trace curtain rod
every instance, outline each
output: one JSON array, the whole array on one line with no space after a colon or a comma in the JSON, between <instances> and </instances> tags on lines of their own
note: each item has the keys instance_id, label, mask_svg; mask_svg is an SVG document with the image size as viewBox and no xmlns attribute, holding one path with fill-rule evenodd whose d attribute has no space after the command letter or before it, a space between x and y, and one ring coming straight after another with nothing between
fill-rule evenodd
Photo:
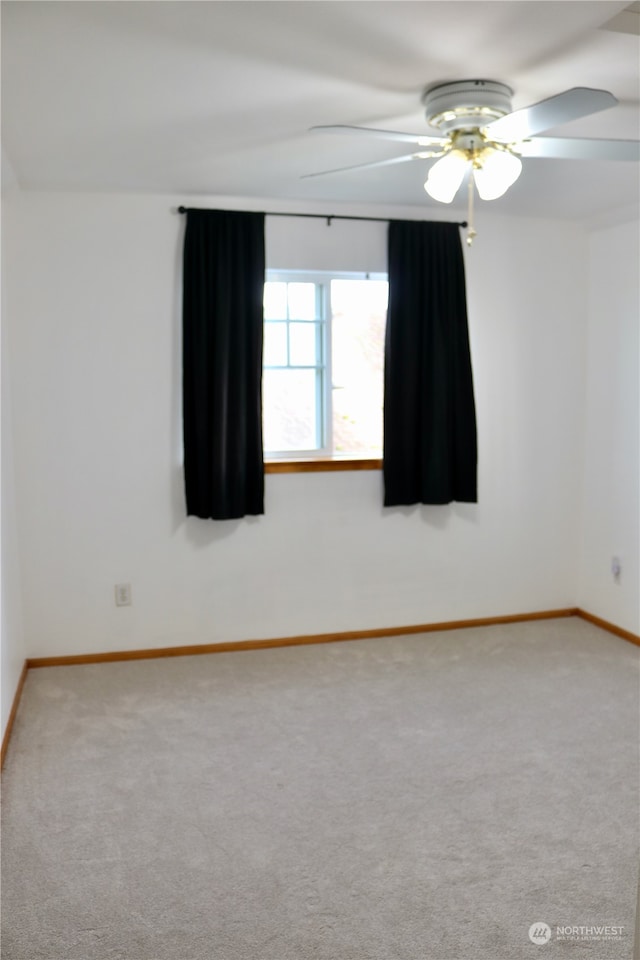
<instances>
[{"instance_id":1,"label":"curtain rod","mask_svg":"<svg viewBox=\"0 0 640 960\"><path fill-rule=\"evenodd\" d=\"M267 211L264 216L277 216L307 218L325 219L330 226L332 220L346 220L361 221L384 222L388 223L392 218L371 217L361 216L335 215L314 214L306 213L296 213L274 212ZM203 209L201 208L188 208L184 206L179 206L176 211L181 214L187 213L190 210ZM465 228L468 226L467 221L457 222L458 227Z\"/></svg>"}]
</instances>

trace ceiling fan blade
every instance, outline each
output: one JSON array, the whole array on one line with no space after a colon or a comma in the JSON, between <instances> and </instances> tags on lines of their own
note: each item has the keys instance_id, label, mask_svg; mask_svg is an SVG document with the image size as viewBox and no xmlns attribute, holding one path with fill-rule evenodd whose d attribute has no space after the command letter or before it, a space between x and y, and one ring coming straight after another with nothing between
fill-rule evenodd
<instances>
[{"instance_id":1,"label":"ceiling fan blade","mask_svg":"<svg viewBox=\"0 0 640 960\"><path fill-rule=\"evenodd\" d=\"M630 140L619 140L563 138L537 137L517 145L517 153L528 158L534 157L568 159L618 161L640 161L640 141Z\"/></svg>"},{"instance_id":2,"label":"ceiling fan blade","mask_svg":"<svg viewBox=\"0 0 640 960\"><path fill-rule=\"evenodd\" d=\"M485 128L491 139L514 143L543 131L614 106L619 102L609 91L580 87L576 87L527 107L518 110L487 124Z\"/></svg>"},{"instance_id":3,"label":"ceiling fan blade","mask_svg":"<svg viewBox=\"0 0 640 960\"><path fill-rule=\"evenodd\" d=\"M406 142L421 146L438 145L443 145L449 141L445 138L432 137L380 129L338 124L340 125L326 125L312 126L309 132L335 134L362 135L400 142Z\"/></svg>"},{"instance_id":4,"label":"ceiling fan blade","mask_svg":"<svg viewBox=\"0 0 640 960\"><path fill-rule=\"evenodd\" d=\"M301 179L308 179L338 173L356 170L370 169L404 162L416 159L427 159L434 155L430 153L411 153L390 159L359 164L328 170L321 171L301 176Z\"/></svg>"}]
</instances>

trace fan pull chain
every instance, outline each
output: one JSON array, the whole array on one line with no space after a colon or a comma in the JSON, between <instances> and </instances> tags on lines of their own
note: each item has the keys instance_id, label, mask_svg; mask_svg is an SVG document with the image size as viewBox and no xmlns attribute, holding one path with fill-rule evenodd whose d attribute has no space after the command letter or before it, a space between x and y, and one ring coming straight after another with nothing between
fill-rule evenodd
<instances>
[{"instance_id":1,"label":"fan pull chain","mask_svg":"<svg viewBox=\"0 0 640 960\"><path fill-rule=\"evenodd\" d=\"M473 170L471 170L468 183L468 230L466 240L467 244L470 248L477 233L474 228L473 215L474 217L474 179Z\"/></svg>"}]
</instances>

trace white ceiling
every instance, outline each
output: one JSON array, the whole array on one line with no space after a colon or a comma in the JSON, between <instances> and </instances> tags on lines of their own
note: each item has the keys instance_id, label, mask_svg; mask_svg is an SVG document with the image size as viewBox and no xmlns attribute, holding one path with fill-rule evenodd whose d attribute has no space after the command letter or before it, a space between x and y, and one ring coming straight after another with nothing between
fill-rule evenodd
<instances>
[{"instance_id":1,"label":"white ceiling","mask_svg":"<svg viewBox=\"0 0 640 960\"><path fill-rule=\"evenodd\" d=\"M577 85L608 89L621 101L617 107L547 132L551 135L632 139L640 138L640 59L637 2L628 13L628 1L482 0L408 0L288 0L99 2L3 0L2 5L2 152L22 189L158 192L189 197L196 194L378 204L403 204L444 209L423 192L427 161L302 180L303 174L407 153L406 144L307 132L310 125L343 123L427 133L420 97L426 85L448 80L478 78L506 81L514 90L514 110ZM521 179L491 209L507 214L591 219L638 202L640 181L637 163L527 159ZM464 196L449 209L464 212Z\"/></svg>"}]
</instances>

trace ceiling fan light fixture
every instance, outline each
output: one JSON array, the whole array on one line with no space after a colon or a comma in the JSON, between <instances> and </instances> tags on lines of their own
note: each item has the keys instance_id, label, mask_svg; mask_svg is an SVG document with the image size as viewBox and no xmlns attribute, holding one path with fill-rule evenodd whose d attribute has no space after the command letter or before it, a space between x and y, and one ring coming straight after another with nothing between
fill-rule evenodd
<instances>
[{"instance_id":1,"label":"ceiling fan light fixture","mask_svg":"<svg viewBox=\"0 0 640 960\"><path fill-rule=\"evenodd\" d=\"M474 161L473 170L473 176L480 198L486 201L496 199L504 194L520 175L522 168L521 159L508 150L489 146L482 150Z\"/></svg>"},{"instance_id":2,"label":"ceiling fan light fixture","mask_svg":"<svg viewBox=\"0 0 640 960\"><path fill-rule=\"evenodd\" d=\"M451 203L461 185L469 164L468 156L462 151L451 150L431 167L424 187L425 191L434 199L440 202Z\"/></svg>"}]
</instances>

